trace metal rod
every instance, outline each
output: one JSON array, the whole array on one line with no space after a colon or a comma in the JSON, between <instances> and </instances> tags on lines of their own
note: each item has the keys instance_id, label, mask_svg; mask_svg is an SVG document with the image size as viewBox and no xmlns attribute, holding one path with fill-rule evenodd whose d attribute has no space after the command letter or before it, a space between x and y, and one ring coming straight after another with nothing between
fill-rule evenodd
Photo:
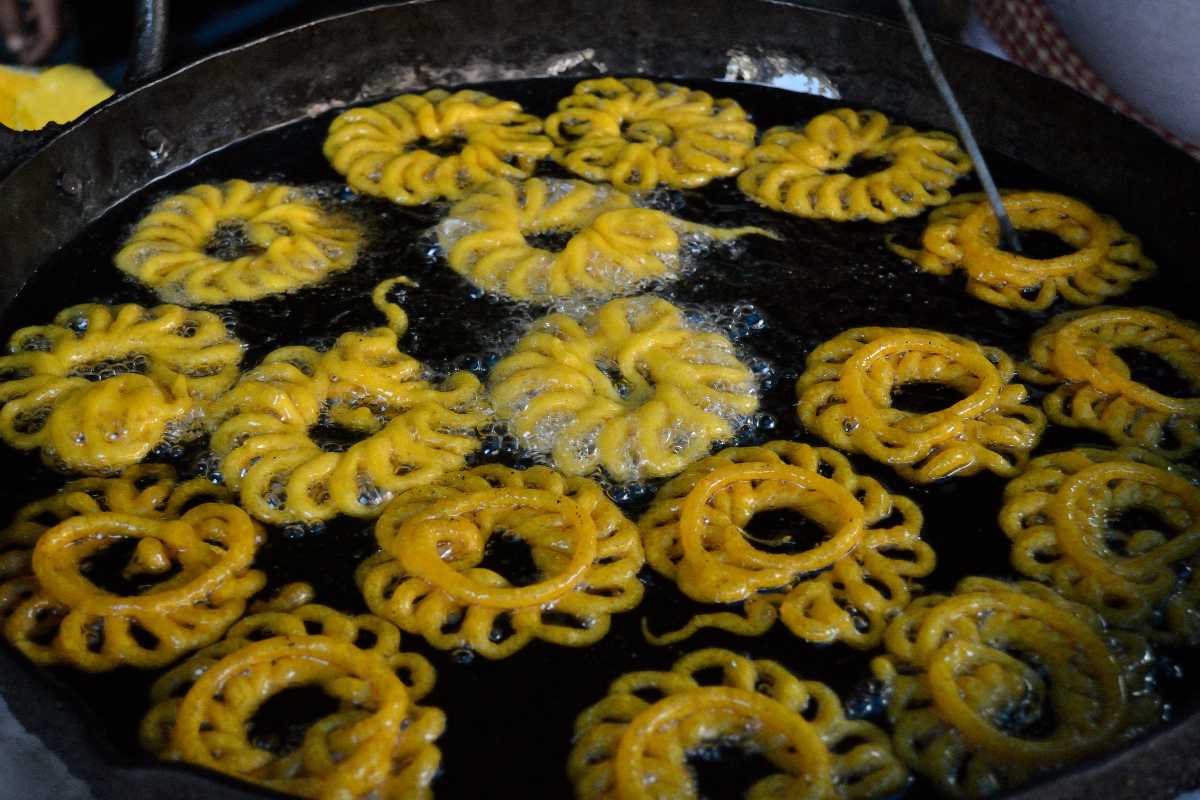
<instances>
[{"instance_id":1,"label":"metal rod","mask_svg":"<svg viewBox=\"0 0 1200 800\"><path fill-rule=\"evenodd\" d=\"M975 167L977 174L1000 227L1000 236L1006 248L1016 253L1022 252L1018 236L1007 213L988 167L967 120L960 107L953 91L938 63L922 24L910 0L898 0L924 63L934 84L950 112L957 130Z\"/></svg>"},{"instance_id":2,"label":"metal rod","mask_svg":"<svg viewBox=\"0 0 1200 800\"><path fill-rule=\"evenodd\" d=\"M166 57L168 17L167 0L137 0L135 6L134 33L129 64L124 81L125 89L132 89L158 76L163 71Z\"/></svg>"}]
</instances>

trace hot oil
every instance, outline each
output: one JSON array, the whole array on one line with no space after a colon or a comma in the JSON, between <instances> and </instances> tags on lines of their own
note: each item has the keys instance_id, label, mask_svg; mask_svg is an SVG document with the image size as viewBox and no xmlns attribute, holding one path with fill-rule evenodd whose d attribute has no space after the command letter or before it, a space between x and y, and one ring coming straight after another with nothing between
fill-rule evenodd
<instances>
[{"instance_id":1,"label":"hot oil","mask_svg":"<svg viewBox=\"0 0 1200 800\"><path fill-rule=\"evenodd\" d=\"M439 373L468 368L481 377L547 309L483 294L443 265L430 229L445 213L446 205L409 209L350 193L320 154L330 114L282 128L220 151L149 187L88 229L35 277L5 318L3 332L49 321L59 309L77 302L156 302L155 297L112 267L111 255L150 203L200 182L242 178L316 186L331 204L353 216L367 231L360 263L314 287L220 311L247 345L246 367L281 345L328 346L340 333L383 324L369 292L382 279L404 274L421 284L405 291L410 330L400 346ZM692 192L656 191L647 202L685 219L719 227L754 225L773 231L779 240L747 235L735 243L689 247L690 272L649 289L683 307L698 326L727 333L757 375L762 408L738 427L735 442L746 445L779 438L822 444L801 430L794 412L794 383L813 347L852 325L923 326L964 335L1023 357L1030 334L1065 304L1036 315L994 308L965 295L962 278L924 275L886 250L885 237L918 238L924 218L881 225L798 220L750 203L729 179ZM438 669L438 684L429 701L447 711L443 771L434 788L441 797L512 796L565 798L572 792L564 772L576 714L602 698L610 681L630 670L666 669L685 652L713 645L780 661L802 677L829 682L855 714L877 717L881 704L867 667L871 656L841 645L815 646L799 642L780 626L753 640L708 630L677 646L651 647L641 637L642 618L657 632L677 628L698 608L647 567L645 601L633 612L615 616L608 636L591 648L573 649L534 643L503 662L433 650L415 636L404 636L405 647L425 654ZM919 502L925 514L924 537L937 549L939 567L924 583L930 591L945 591L969 573L1010 577L1007 541L994 522L1005 481L986 474L921 488L907 485L886 468L855 456L854 467ZM294 579L312 581L319 601L356 614L365 610L352 581L354 566L374 548L370 522L339 518L321 526L274 529L257 562L276 587ZM92 713L90 722L120 760L145 760L136 745L136 729L152 675L126 670L99 676L53 671ZM761 128L802 121L832 106L828 100L764 87L688 81L690 85L739 100ZM1200 281L1162 241L1147 245L1163 272L1120 299L1125 305L1158 305L1185 315ZM64 479L39 466L36 456L3 449L0 456L6 478L0 493L4 513L57 489ZM532 113L548 113L573 84L568 79L494 83L484 90L522 102ZM1056 189L1091 201L1084 176L1067 186L993 154L991 165L1003 187ZM487 433L476 460L527 466L536 460L498 427ZM156 455L189 475L217 476L216 466L202 445L166 448ZM650 503L657 482L605 487L633 519ZM1194 654L1171 653L1177 662L1162 669L1172 703L1192 708L1177 666L1188 674ZM1051 427L1038 453L1104 440L1095 435ZM545 164L539 175L568 177L555 166ZM1122 207L1097 203L1099 208L1120 218ZM927 795L930 787L917 783L911 796ZM977 188L967 180L958 191Z\"/></svg>"}]
</instances>

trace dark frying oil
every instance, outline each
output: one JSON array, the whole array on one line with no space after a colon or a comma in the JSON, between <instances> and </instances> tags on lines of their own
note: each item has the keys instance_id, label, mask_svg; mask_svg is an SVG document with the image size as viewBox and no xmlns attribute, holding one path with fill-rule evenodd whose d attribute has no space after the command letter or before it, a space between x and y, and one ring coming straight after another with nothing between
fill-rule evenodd
<instances>
[{"instance_id":1,"label":"dark frying oil","mask_svg":"<svg viewBox=\"0 0 1200 800\"><path fill-rule=\"evenodd\" d=\"M154 303L156 298L113 268L111 257L133 223L155 200L198 183L238 178L318 185L366 226L370 237L359 265L317 287L224 310L248 348L247 366L281 344L326 344L341 332L381 324L368 292L382 278L404 273L421 285L406 292L411 328L401 347L438 370L472 368L481 374L543 309L481 295L442 264L427 232L445 206L408 209L349 193L320 153L330 114L267 133L225 149L149 187L91 227L35 276L4 319L2 333L48 321L60 308L83 301ZM962 334L1023 357L1030 334L1064 304L1037 315L994 308L964 294L961 277L940 278L918 272L885 249L885 237L917 238L923 219L881 225L800 220L762 209L740 196L733 181L720 181L702 190L669 193L674 212L683 218L722 226L758 225L778 233L780 241L749 236L734 246L704 252L692 274L656 290L727 330L764 378L763 414L739 436L742 444L782 438L820 443L800 430L793 411L795 378L813 346L853 325L896 325L926 327ZM639 630L643 617L659 632L681 624L696 607L647 568L645 601L637 610L614 618L610 634L593 648L573 649L534 644L500 663L431 649L415 636L405 636L405 646L426 654L438 669L438 686L430 699L447 712L443 770L434 787L439 797L566 797L572 793L564 771L576 713L602 698L610 681L628 670L667 669L683 652L715 645L780 661L803 677L829 682L857 715L876 716L880 705L869 681L869 655L841 645L819 647L800 642L779 628L756 640L708 631L677 647L647 646ZM939 567L926 583L929 590L949 590L964 574L1010 576L1007 541L994 523L1004 481L985 475L921 488L907 485L886 468L856 457L856 467L920 502L925 514L925 536L938 551ZM318 600L355 613L364 610L351 579L354 567L374 547L369 524L342 518L320 529L275 529L258 562L275 585L305 579L316 585ZM126 670L98 677L56 670L67 691L78 690L122 760L140 760L135 735L150 675ZM833 105L828 100L763 87L693 81L689 84L739 100L761 128L803 121ZM1134 289L1121 302L1160 306L1187 316L1186 298L1196 297L1196 274L1166 242L1147 243L1163 269L1159 277ZM3 449L0 509L7 516L25 501L58 489L63 479L41 468L35 456ZM1120 217L1122 208L1089 196L1085 181L1064 185L996 156L991 163L1003 187L1052 189L1075 194ZM547 79L486 85L487 92L522 102L532 113L548 113L573 82ZM189 474L212 474L211 459L197 447L156 454ZM486 440L483 459L530 463L499 433ZM1053 427L1038 452L1048 452L1101 438ZM652 495L643 488L612 490L634 518ZM1165 688L1178 708L1192 705L1175 670L1164 668ZM527 570L527 557L498 548L488 557L516 574ZM706 781L707 768L698 770L707 797L724 796L738 786ZM266 739L286 741L293 733L275 730ZM1190 654L1171 653L1189 671ZM912 796L925 796L930 788L918 783ZM747 766L747 782L760 773ZM544 175L561 174L547 164Z\"/></svg>"}]
</instances>

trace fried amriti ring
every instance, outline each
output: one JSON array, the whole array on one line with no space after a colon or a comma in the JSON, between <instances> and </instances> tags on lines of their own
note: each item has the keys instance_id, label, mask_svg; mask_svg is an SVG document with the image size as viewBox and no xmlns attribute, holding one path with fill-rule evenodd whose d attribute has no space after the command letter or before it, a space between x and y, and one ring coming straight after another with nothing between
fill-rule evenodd
<instances>
[{"instance_id":1,"label":"fried amriti ring","mask_svg":"<svg viewBox=\"0 0 1200 800\"><path fill-rule=\"evenodd\" d=\"M157 306L81 304L62 310L51 324L21 328L10 337L7 354L0 359L0 439L20 450L40 450L44 462L57 470L89 474L114 474L142 460L160 443L190 440L203 431L198 424L212 400L236 381L243 348L216 315L172 305Z\"/></svg>"},{"instance_id":2,"label":"fried amriti ring","mask_svg":"<svg viewBox=\"0 0 1200 800\"><path fill-rule=\"evenodd\" d=\"M1001 198L1013 224L1018 230L1044 232L1057 238L1074 251L1054 258L1035 258L1002 251L999 246L1000 230L989 204L982 194L961 195L949 204L932 212L918 251L889 242L889 248L927 272L946 276L958 267L967 274L967 293L993 305L1030 311L1046 309L1060 296L1077 305L1093 305L1128 291L1134 283L1151 277L1157 268L1142 252L1140 241L1111 218L1098 215L1084 203L1062 195L1045 192L1011 192Z\"/></svg>"},{"instance_id":3,"label":"fried amriti ring","mask_svg":"<svg viewBox=\"0 0 1200 800\"><path fill-rule=\"evenodd\" d=\"M1059 384L1043 401L1048 418L1058 424L1101 431L1119 445L1145 448L1172 459L1185 457L1200 448L1200 399L1166 395L1133 378L1129 364L1120 356L1120 349L1141 351L1161 359L1194 390L1200 390L1200 328L1161 310L1110 307L1061 314L1035 333L1030 346L1030 360L1020 368L1023 379L1046 386Z\"/></svg>"},{"instance_id":4,"label":"fried amriti ring","mask_svg":"<svg viewBox=\"0 0 1200 800\"><path fill-rule=\"evenodd\" d=\"M824 683L800 680L775 661L754 661L727 650L706 649L682 657L669 672L631 672L613 682L606 697L580 714L575 723L575 744L568 760L568 773L580 799L628 800L699 796L699 787L687 759L704 748L733 745L762 755L777 771L755 782L744 796L850 800L889 796L907 784L907 771L891 751L886 734L872 723L846 719L838 696ZM717 671L721 674L715 682L704 675Z\"/></svg>"},{"instance_id":5,"label":"fried amriti ring","mask_svg":"<svg viewBox=\"0 0 1200 800\"><path fill-rule=\"evenodd\" d=\"M375 533L382 552L362 563L356 577L370 611L423 638L439 649L466 648L492 659L508 657L534 639L572 647L591 645L607 634L612 613L629 610L639 603L644 589L636 575L645 561L637 529L604 494L599 485L582 478L566 478L542 466L521 471L490 464L452 475L434 484L400 493L377 522ZM522 540L528 547L537 573L532 583L514 586L507 578L480 565L490 538L502 536Z\"/></svg>"},{"instance_id":6,"label":"fried amriti ring","mask_svg":"<svg viewBox=\"0 0 1200 800\"><path fill-rule=\"evenodd\" d=\"M199 185L158 202L138 224L115 258L116 267L152 288L159 297L170 302L217 305L254 300L311 285L354 265L362 236L358 227L346 218L324 210L316 199L297 187L233 180L220 185ZM241 252L220 256L209 251L224 238L231 239L232 248ZM238 236L244 237L245 246L236 248Z\"/></svg>"},{"instance_id":7,"label":"fried amriti ring","mask_svg":"<svg viewBox=\"0 0 1200 800\"><path fill-rule=\"evenodd\" d=\"M984 469L1008 478L1018 473L1046 426L1042 411L1024 404L1028 389L1012 381L1016 371L1010 358L997 348L985 347L962 337L915 328L853 328L819 346L808 358L807 367L797 382L798 412L805 427L841 450L860 453L894 467L905 479L922 484L948 477L973 475ZM893 407L893 393L910 383L940 383L965 396L947 408L922 415Z\"/></svg>"},{"instance_id":8,"label":"fried amriti ring","mask_svg":"<svg viewBox=\"0 0 1200 800\"><path fill-rule=\"evenodd\" d=\"M746 155L746 168L737 181L742 191L761 205L801 217L829 219L836 221L865 220L880 222L917 215L930 206L942 205L950 200L948 188L973 167L954 136L940 131L921 132L893 124L878 111L858 111L842 108L814 117L803 129L776 126L765 133L760 144ZM870 174L854 177L846 169L857 159L885 160L887 165Z\"/></svg>"},{"instance_id":9,"label":"fried amriti ring","mask_svg":"<svg viewBox=\"0 0 1200 800\"><path fill-rule=\"evenodd\" d=\"M348 109L332 121L323 154L356 192L384 198L401 205L419 205L442 199L457 200L475 186L498 177L520 179L530 175L538 161L549 156L554 144L543 134L541 119L522 112L521 105L472 90L461 90L453 94L437 89L420 94L405 94L373 106ZM438 155L431 151L456 142L461 143L454 153Z\"/></svg>"},{"instance_id":10,"label":"fried amriti ring","mask_svg":"<svg viewBox=\"0 0 1200 800\"><path fill-rule=\"evenodd\" d=\"M578 82L571 95L559 101L558 110L546 119L546 130L557 146L552 157L572 172L592 181L608 181L625 192L648 192L661 183L676 188L698 188L716 179L736 175L743 167L743 156L753 147L756 130L741 107L733 99L714 99L708 93L669 83L655 83L646 79L605 77Z\"/></svg>"},{"instance_id":11,"label":"fried amriti ring","mask_svg":"<svg viewBox=\"0 0 1200 800\"><path fill-rule=\"evenodd\" d=\"M498 417L532 452L549 452L556 468L570 475L582 475L601 467L619 482L672 475L707 452L715 442L731 437L737 420L758 408L757 385L752 371L738 359L733 344L720 333L702 331L687 323L681 310L661 298L643 296L610 301L580 321L560 312L538 321L509 355L496 365L489 376L490 395Z\"/></svg>"}]
</instances>

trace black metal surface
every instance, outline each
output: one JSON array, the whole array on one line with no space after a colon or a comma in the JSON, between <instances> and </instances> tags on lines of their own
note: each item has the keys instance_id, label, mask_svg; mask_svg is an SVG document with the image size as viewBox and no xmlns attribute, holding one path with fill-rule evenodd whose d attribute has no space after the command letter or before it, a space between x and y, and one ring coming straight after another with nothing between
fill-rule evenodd
<instances>
[{"instance_id":1,"label":"black metal surface","mask_svg":"<svg viewBox=\"0 0 1200 800\"><path fill-rule=\"evenodd\" d=\"M551 9L530 0L516 0L501 12L482 2L433 2L373 10L308 27L212 58L121 98L78 125L0 183L0 219L25 235L0 238L0 260L13 270L0 277L0 296L7 303L35 269L45 268L21 303L5 312L4 333L20 322L45 319L45 309L89 296L94 281L113 280L111 236L80 237L112 204L214 149L292 120L317 117L337 105L407 89L493 78L635 72L696 78L726 75L732 49L754 56L783 55L799 67L817 67L847 100L928 124L948 124L903 29L765 2L734 4L697 0L685 8L645 2L567 3ZM957 83L988 88L963 97L966 112L990 120L980 137L989 152L1035 169L1050 187L1078 194L1115 214L1144 237L1176 281L1140 297L1185 312L1197 286L1184 257L1200 244L1193 201L1200 184L1197 167L1148 133L1064 89L969 51L943 46L938 55ZM48 689L44 677L0 648L0 689L18 717L48 742L100 798L138 796L210 797L214 780L189 771L128 765L129 753L114 736L107 710L137 696L136 687L117 681L84 731L75 701ZM837 243L847 228L788 222L803 247L780 251L758 241L744 263L790 257L805 268L785 273L808 295L787 294L765 304L768 318L808 329L802 310L820 305L825 325L879 321L886 310L862 304L864 285L885 291L906 274L879 246L880 228L853 225L868 252L850 255ZM499 692L528 700L526 715L489 721L481 730L503 745L515 730L554 708L563 719L601 696L606 680L633 666L667 666L675 653L635 646L641 610L623 618L601 649L574 654L581 669L593 661L605 665L585 686L559 694L516 689L522 666L551 656L537 648L493 669L494 684L461 670L437 662L445 681L485 704ZM1121 756L1037 791L1041 797L1084 797L1106 787L1105 796L1163 797L1198 777L1191 756L1200 724L1193 719ZM332 173L293 161L298 139L313 159L322 119L271 134L154 185L101 227L132 220L149 196L204 178L286 176L294 181L333 179ZM434 788L452 790L474 769L494 786L500 777L465 760L463 746L488 749L488 740L468 737L462 720L446 741L448 774ZM469 347L425 327L445 308L428 308L414 317L415 355L437 361ZM910 302L903 321L933 325L975 302L952 292L930 305ZM543 792L523 766L528 796L562 796L562 736L557 729L536 734L557 741L541 768L554 791ZM746 347L794 368L825 329L815 325L787 348L752 339ZM686 202L689 216L732 223L718 194L693 193ZM961 332L1009 342L1004 313L987 309L987 320ZM733 273L703 297L681 298L728 305L742 292ZM462 336L489 336L504 309L492 305ZM453 279L417 255L411 267L448 292ZM999 492L999 482L975 479L953 487L955 495ZM426 211L386 210L410 228L424 223ZM346 328L371 322L365 306L337 322ZM781 380L769 401L778 405L789 390ZM722 645L758 649L751 640L724 639ZM275 319L267 304L258 325L268 330ZM316 540L296 547L320 555L324 545ZM256 796L224 783L231 798ZM839 669L838 660L826 654L822 671ZM68 273L72 279L57 297L53 288ZM120 299L140 299L129 284ZM949 529L956 522L950 509L941 524ZM778 434L797 435L789 419ZM146 136L149 127L162 132L162 141Z\"/></svg>"},{"instance_id":2,"label":"black metal surface","mask_svg":"<svg viewBox=\"0 0 1200 800\"><path fill-rule=\"evenodd\" d=\"M168 0L137 0L135 12L133 37L129 65L123 82L127 89L139 86L158 76L162 73L166 60L166 49L168 26Z\"/></svg>"}]
</instances>

